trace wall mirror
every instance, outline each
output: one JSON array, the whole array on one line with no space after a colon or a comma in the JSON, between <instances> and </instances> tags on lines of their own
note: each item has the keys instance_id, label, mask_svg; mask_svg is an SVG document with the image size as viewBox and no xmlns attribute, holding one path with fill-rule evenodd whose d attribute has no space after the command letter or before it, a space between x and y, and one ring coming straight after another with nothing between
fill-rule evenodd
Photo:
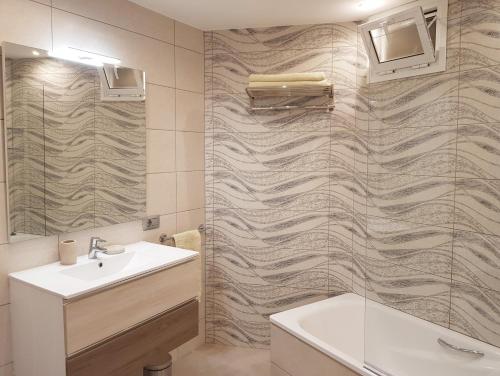
<instances>
[{"instance_id":1,"label":"wall mirror","mask_svg":"<svg viewBox=\"0 0 500 376\"><path fill-rule=\"evenodd\" d=\"M4 42L2 49L4 104L4 125L8 196L8 214L10 243L37 237L77 231L137 220L145 215L146 201L146 133L144 72L119 66L113 61L101 61L83 51L72 50L61 56L41 50Z\"/></svg>"}]
</instances>

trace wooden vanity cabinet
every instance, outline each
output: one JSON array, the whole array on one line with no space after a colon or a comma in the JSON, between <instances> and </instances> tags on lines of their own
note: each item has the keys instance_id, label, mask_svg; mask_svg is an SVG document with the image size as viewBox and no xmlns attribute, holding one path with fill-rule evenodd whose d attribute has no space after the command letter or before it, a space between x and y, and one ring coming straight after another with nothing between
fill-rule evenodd
<instances>
[{"instance_id":1,"label":"wooden vanity cabinet","mask_svg":"<svg viewBox=\"0 0 500 376\"><path fill-rule=\"evenodd\" d=\"M145 365L160 365L166 362L166 354L194 337L198 334L198 301L192 301L158 316L139 326L88 350L68 358L66 362L66 376L143 376L143 369Z\"/></svg>"},{"instance_id":2,"label":"wooden vanity cabinet","mask_svg":"<svg viewBox=\"0 0 500 376\"><path fill-rule=\"evenodd\" d=\"M65 301L63 307L64 313L66 354L69 356L89 346L130 328L154 316L166 311L199 295L201 273L198 259L197 259L157 272L81 297Z\"/></svg>"},{"instance_id":3,"label":"wooden vanity cabinet","mask_svg":"<svg viewBox=\"0 0 500 376\"><path fill-rule=\"evenodd\" d=\"M66 299L16 280L11 280L11 306L14 359L16 376L142 376L143 366L163 364L167 353L198 335L198 301L201 289L201 260L197 257L179 264L132 278L70 299Z\"/></svg>"}]
</instances>

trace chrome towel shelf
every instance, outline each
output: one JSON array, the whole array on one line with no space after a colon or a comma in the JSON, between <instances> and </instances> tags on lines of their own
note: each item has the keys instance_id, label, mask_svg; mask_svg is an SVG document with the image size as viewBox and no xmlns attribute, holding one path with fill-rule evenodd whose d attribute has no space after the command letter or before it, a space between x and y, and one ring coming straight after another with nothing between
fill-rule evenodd
<instances>
[{"instance_id":1,"label":"chrome towel shelf","mask_svg":"<svg viewBox=\"0 0 500 376\"><path fill-rule=\"evenodd\" d=\"M251 102L251 110L255 111L274 110L287 110L298 109L321 110L333 111L335 107L333 101L334 96L333 85L315 85L287 86L287 85L268 87L248 87L246 91L250 98ZM316 105L276 105L262 106L256 105L255 101L260 99L273 98L277 98L278 97L326 97L328 103Z\"/></svg>"}]
</instances>

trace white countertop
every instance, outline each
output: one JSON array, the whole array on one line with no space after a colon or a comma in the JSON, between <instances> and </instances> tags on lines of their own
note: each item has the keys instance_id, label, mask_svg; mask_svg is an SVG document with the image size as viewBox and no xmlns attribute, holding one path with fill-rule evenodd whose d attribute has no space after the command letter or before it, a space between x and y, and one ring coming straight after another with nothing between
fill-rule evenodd
<instances>
[{"instance_id":1,"label":"white countertop","mask_svg":"<svg viewBox=\"0 0 500 376\"><path fill-rule=\"evenodd\" d=\"M78 257L77 264L66 266L57 262L26 270L9 274L9 278L25 283L63 298L68 299L115 284L140 275L167 268L192 260L198 256L198 252L146 242L142 241L125 246L125 253L114 255L100 255L98 260L90 260L87 255Z\"/></svg>"}]
</instances>

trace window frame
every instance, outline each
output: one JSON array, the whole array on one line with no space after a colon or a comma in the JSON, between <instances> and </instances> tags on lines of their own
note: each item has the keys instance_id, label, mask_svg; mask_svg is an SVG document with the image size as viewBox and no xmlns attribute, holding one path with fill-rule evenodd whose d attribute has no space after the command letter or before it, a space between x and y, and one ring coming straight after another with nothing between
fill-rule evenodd
<instances>
[{"instance_id":1,"label":"window frame","mask_svg":"<svg viewBox=\"0 0 500 376\"><path fill-rule=\"evenodd\" d=\"M446 67L447 46L448 0L419 0L419 1L401 6L393 10L384 12L370 17L367 22L359 26L359 32L362 38L365 49L368 56L368 81L373 83L390 80L427 74L445 71ZM380 63L371 38L370 31L381 27L381 22L389 20L403 20L408 19L408 15L418 7L422 8L420 11L423 17L428 44L434 53L425 57L425 53L421 55ZM427 28L426 14L432 11L436 11L436 24L435 49ZM420 33L419 34L420 40L422 40ZM435 56L431 60L430 56Z\"/></svg>"}]
</instances>

